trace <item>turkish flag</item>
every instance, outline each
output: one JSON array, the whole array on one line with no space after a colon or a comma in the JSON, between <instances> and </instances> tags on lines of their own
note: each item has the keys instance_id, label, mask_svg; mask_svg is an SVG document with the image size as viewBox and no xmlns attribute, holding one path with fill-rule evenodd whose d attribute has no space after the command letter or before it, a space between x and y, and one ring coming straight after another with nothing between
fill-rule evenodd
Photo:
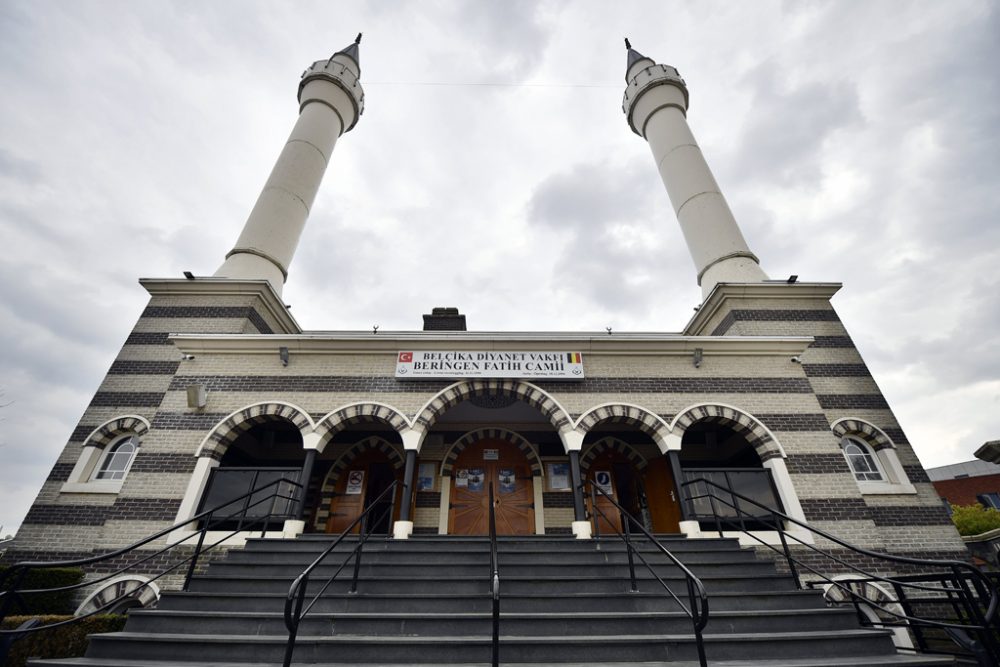
<instances>
[{"instance_id":1,"label":"turkish flag","mask_svg":"<svg viewBox=\"0 0 1000 667\"><path fill-rule=\"evenodd\" d=\"M399 354L398 361L401 363L411 363L413 360L413 352L400 352Z\"/></svg>"}]
</instances>

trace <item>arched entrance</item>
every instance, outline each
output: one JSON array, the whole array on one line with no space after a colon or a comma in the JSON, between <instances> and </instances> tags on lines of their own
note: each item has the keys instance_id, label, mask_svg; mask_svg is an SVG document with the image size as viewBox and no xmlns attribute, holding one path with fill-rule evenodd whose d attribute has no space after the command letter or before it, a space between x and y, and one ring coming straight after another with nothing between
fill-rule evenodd
<instances>
[{"instance_id":1,"label":"arched entrance","mask_svg":"<svg viewBox=\"0 0 1000 667\"><path fill-rule=\"evenodd\" d=\"M494 487L497 534L506 535L527 535L535 533L535 516L533 482L531 465L525 453L514 443L498 439L484 439L471 444L460 452L452 465L452 475L448 525L448 533L459 535L484 535L489 533L489 486L492 481Z\"/></svg>"},{"instance_id":2,"label":"arched entrance","mask_svg":"<svg viewBox=\"0 0 1000 667\"><path fill-rule=\"evenodd\" d=\"M640 521L647 530L656 533L675 533L679 531L680 507L674 488L673 477L669 463L664 456L656 456L649 462L632 446L615 438L604 438L587 449L581 461L585 479L604 489L621 506ZM617 508L604 496L597 494L597 505L601 512L596 512L592 522L599 520L600 532L621 531L622 525Z\"/></svg>"},{"instance_id":3,"label":"arched entrance","mask_svg":"<svg viewBox=\"0 0 1000 667\"><path fill-rule=\"evenodd\" d=\"M335 465L337 475L326 525L326 532L339 534L346 530L364 511L378 501L370 515L369 527L375 532L384 533L389 531L393 520L398 514L402 496L403 469L402 459L386 444L384 447L366 447L342 466ZM387 490L394 481L400 482L395 491L378 500L382 493ZM360 526L355 526L352 532L358 534Z\"/></svg>"}]
</instances>

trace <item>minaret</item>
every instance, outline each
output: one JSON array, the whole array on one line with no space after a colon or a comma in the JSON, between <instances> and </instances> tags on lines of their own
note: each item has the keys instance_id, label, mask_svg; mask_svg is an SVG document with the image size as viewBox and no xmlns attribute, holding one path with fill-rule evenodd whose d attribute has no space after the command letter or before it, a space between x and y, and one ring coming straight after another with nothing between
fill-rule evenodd
<instances>
[{"instance_id":1,"label":"minaret","mask_svg":"<svg viewBox=\"0 0 1000 667\"><path fill-rule=\"evenodd\" d=\"M652 152L698 272L697 279L702 288L703 298L707 297L718 282L736 283L759 282L767 279L756 257L750 250L687 124L688 92L685 83L674 67L658 64L634 50L626 39L628 52L623 110L633 131L647 140Z\"/></svg>"},{"instance_id":2,"label":"minaret","mask_svg":"<svg viewBox=\"0 0 1000 667\"><path fill-rule=\"evenodd\" d=\"M354 43L325 60L316 61L303 73L298 92L300 115L235 245L214 275L221 277L249 280L267 279L280 296L295 249L338 138L354 127L363 110L364 94L360 84L359 35Z\"/></svg>"}]
</instances>

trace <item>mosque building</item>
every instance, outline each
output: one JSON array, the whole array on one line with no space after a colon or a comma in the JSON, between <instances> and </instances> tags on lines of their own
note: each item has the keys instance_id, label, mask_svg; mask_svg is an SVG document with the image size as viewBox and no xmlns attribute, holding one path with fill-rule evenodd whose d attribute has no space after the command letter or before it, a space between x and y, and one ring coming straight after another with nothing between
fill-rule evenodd
<instances>
[{"instance_id":1,"label":"mosque building","mask_svg":"<svg viewBox=\"0 0 1000 667\"><path fill-rule=\"evenodd\" d=\"M841 285L769 277L749 247L687 123L689 88L677 71L628 48L623 109L628 128L648 143L695 265L704 301L680 333L480 331L456 307L429 307L419 331L302 331L281 297L296 247L335 146L361 119L364 108L359 47L356 43L306 68L298 87L299 117L238 239L214 275L140 279L151 298L51 470L5 559L70 559L114 550L277 478L301 482L306 492L268 536L342 532L393 481L404 482L383 528L398 540L417 535L483 535L487 529L486 485L494 482L499 533L589 536L617 526L595 526L579 483L591 479L655 532L715 537L705 503L688 500L688 479L708 478L867 549L914 557L967 559L967 552L911 446L831 302ZM763 526L750 526L763 541L778 539ZM169 536L178 540L196 530L190 523Z\"/></svg>"}]
</instances>

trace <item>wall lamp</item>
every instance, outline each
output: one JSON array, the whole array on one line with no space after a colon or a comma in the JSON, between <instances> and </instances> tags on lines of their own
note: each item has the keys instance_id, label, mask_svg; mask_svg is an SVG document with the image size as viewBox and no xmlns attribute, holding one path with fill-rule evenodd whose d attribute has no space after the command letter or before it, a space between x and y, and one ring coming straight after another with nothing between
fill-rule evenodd
<instances>
[{"instance_id":1,"label":"wall lamp","mask_svg":"<svg viewBox=\"0 0 1000 667\"><path fill-rule=\"evenodd\" d=\"M283 366L287 366L289 362L289 351L287 347L283 346L279 348L279 355L281 362Z\"/></svg>"},{"instance_id":2,"label":"wall lamp","mask_svg":"<svg viewBox=\"0 0 1000 667\"><path fill-rule=\"evenodd\" d=\"M695 348L693 355L693 363L695 368L699 368L702 363L703 359L703 348Z\"/></svg>"}]
</instances>

